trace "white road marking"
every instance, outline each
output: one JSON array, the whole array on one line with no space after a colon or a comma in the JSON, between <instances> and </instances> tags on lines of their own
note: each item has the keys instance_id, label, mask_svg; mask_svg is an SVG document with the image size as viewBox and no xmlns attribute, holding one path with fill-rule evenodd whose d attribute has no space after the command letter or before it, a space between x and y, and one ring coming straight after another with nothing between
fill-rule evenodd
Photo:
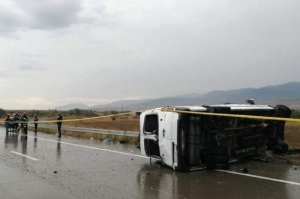
<instances>
[{"instance_id":1,"label":"white road marking","mask_svg":"<svg viewBox=\"0 0 300 199\"><path fill-rule=\"evenodd\" d=\"M59 143L57 142L64 144L73 146L78 147L86 148L91 149L103 151L114 153L125 155L133 156L143 158L149 159L149 157L140 155L133 154L121 152L120 151L116 151L112 150L99 148L86 146L84 145L82 145L70 143L59 141L52 140L43 138L38 138L38 139L46 141L54 142ZM30 137L35 138L37 137L27 136Z\"/></svg>"},{"instance_id":2,"label":"white road marking","mask_svg":"<svg viewBox=\"0 0 300 199\"><path fill-rule=\"evenodd\" d=\"M268 180L268 181L279 182L293 185L297 185L300 186L300 183L299 182L295 182L283 180L272 178L255 175L242 173L241 173L233 171L221 170L214 169L216 170L215 171L226 173L237 175L245 176L254 178Z\"/></svg>"},{"instance_id":3,"label":"white road marking","mask_svg":"<svg viewBox=\"0 0 300 199\"><path fill-rule=\"evenodd\" d=\"M38 159L25 155L14 151L12 151L10 152L20 156L25 157L32 160L37 161Z\"/></svg>"},{"instance_id":4,"label":"white road marking","mask_svg":"<svg viewBox=\"0 0 300 199\"><path fill-rule=\"evenodd\" d=\"M99 148L86 146L85 145L81 145L70 143L58 141L42 138L38 138L38 139L46 141L58 143L59 142L63 144L79 147L91 149L103 151L115 153L125 155L132 156L149 159L150 158L145 156L133 154L117 151L106 149ZM300 183L298 182L287 181L278 179L265 177L256 175L240 173L234 171L220 170L215 169L215 171L232 174L237 175L245 176L254 178L266 180L270 181L277 182L294 185L300 186ZM37 137L29 136L28 137L36 138Z\"/></svg>"}]
</instances>

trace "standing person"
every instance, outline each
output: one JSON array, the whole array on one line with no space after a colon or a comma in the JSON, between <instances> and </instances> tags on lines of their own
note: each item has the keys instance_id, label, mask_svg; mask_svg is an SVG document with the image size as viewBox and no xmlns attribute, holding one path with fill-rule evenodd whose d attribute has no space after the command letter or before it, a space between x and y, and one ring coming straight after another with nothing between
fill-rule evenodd
<instances>
[{"instance_id":1,"label":"standing person","mask_svg":"<svg viewBox=\"0 0 300 199\"><path fill-rule=\"evenodd\" d=\"M57 120L58 130L58 136L60 139L61 135L61 130L62 122L60 122L64 119L63 118L60 113L59 115L58 113L58 119L57 117L58 122Z\"/></svg>"},{"instance_id":2,"label":"standing person","mask_svg":"<svg viewBox=\"0 0 300 199\"><path fill-rule=\"evenodd\" d=\"M15 132L18 133L18 128L20 120L20 117L17 111L15 114L14 121L16 122L14 124Z\"/></svg>"},{"instance_id":3,"label":"standing person","mask_svg":"<svg viewBox=\"0 0 300 199\"><path fill-rule=\"evenodd\" d=\"M27 125L28 119L28 118L26 114L26 113L25 111L22 115L21 120L21 127L23 130L24 134L23 135L27 136L28 128L28 123Z\"/></svg>"},{"instance_id":4,"label":"standing person","mask_svg":"<svg viewBox=\"0 0 300 199\"><path fill-rule=\"evenodd\" d=\"M38 118L36 114L34 116L34 130L35 136L37 134L38 120Z\"/></svg>"},{"instance_id":5,"label":"standing person","mask_svg":"<svg viewBox=\"0 0 300 199\"><path fill-rule=\"evenodd\" d=\"M6 134L8 134L9 130L9 126L10 116L11 115L7 114L7 119L6 117L5 122Z\"/></svg>"},{"instance_id":6,"label":"standing person","mask_svg":"<svg viewBox=\"0 0 300 199\"><path fill-rule=\"evenodd\" d=\"M14 113L10 115L9 122L10 120L9 125L9 132L14 132L14 117L15 117Z\"/></svg>"}]
</instances>

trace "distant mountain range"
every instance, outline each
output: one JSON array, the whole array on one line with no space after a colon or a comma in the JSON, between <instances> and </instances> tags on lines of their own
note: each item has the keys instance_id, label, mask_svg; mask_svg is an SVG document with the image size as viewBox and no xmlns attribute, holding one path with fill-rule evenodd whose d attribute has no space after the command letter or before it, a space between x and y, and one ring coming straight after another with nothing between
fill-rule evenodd
<instances>
[{"instance_id":1,"label":"distant mountain range","mask_svg":"<svg viewBox=\"0 0 300 199\"><path fill-rule=\"evenodd\" d=\"M142 110L157 107L167 106L184 105L197 105L217 103L244 103L246 99L254 99L254 101L260 104L264 103L272 105L279 104L284 104L292 108L300 108L300 82L289 82L289 83L273 86L267 86L260 88L244 88L235 90L223 91L212 91L202 95L194 93L169 97L152 99L136 100L125 100L115 101L111 103L103 105L99 105L90 107L86 105L82 104L70 104L63 106L57 107L54 109L61 110L66 110L78 108L81 109L90 109L98 111L102 111L113 110L121 111L123 106L123 110Z\"/></svg>"},{"instance_id":2,"label":"distant mountain range","mask_svg":"<svg viewBox=\"0 0 300 199\"><path fill-rule=\"evenodd\" d=\"M80 109L91 109L91 107L87 105L80 103L72 103L74 104L69 104L61 106L56 107L53 109L60 110L66 110L77 109L75 108Z\"/></svg>"}]
</instances>

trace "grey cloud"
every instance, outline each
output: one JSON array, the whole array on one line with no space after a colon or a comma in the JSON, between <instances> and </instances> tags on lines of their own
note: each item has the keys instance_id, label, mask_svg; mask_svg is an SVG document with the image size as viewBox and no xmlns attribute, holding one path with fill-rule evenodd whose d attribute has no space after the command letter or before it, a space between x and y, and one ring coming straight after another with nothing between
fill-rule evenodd
<instances>
[{"instance_id":1,"label":"grey cloud","mask_svg":"<svg viewBox=\"0 0 300 199\"><path fill-rule=\"evenodd\" d=\"M37 71L41 71L46 70L46 68L42 63L41 65L41 60L43 57L43 55L39 54L21 53L21 54L16 56L16 60L19 61L17 62L22 64L19 64L18 69L24 71L32 70Z\"/></svg>"},{"instance_id":2,"label":"grey cloud","mask_svg":"<svg viewBox=\"0 0 300 199\"><path fill-rule=\"evenodd\" d=\"M33 66L27 65L23 65L19 67L19 69L24 70L30 70L34 67Z\"/></svg>"},{"instance_id":3,"label":"grey cloud","mask_svg":"<svg viewBox=\"0 0 300 199\"><path fill-rule=\"evenodd\" d=\"M5 8L0 7L0 32L3 33L11 32L15 31L16 27L19 23L16 15L5 10Z\"/></svg>"},{"instance_id":4,"label":"grey cloud","mask_svg":"<svg viewBox=\"0 0 300 199\"><path fill-rule=\"evenodd\" d=\"M45 69L42 65L34 64L32 65L23 65L18 67L19 69L24 71L31 70L38 71L45 70Z\"/></svg>"},{"instance_id":5,"label":"grey cloud","mask_svg":"<svg viewBox=\"0 0 300 199\"><path fill-rule=\"evenodd\" d=\"M23 58L32 59L40 58L44 55L40 54L35 54L23 53L21 55Z\"/></svg>"},{"instance_id":6,"label":"grey cloud","mask_svg":"<svg viewBox=\"0 0 300 199\"><path fill-rule=\"evenodd\" d=\"M14 32L18 30L28 30L32 29L43 30L54 30L66 28L76 25L91 26L89 25L105 26L113 24L116 24L116 16L106 14L106 7L101 4L101 2L94 6L86 7L83 6L84 0L32 0L27 1L19 0L11 0L9 10L4 7L0 5L0 35L8 34Z\"/></svg>"},{"instance_id":7,"label":"grey cloud","mask_svg":"<svg viewBox=\"0 0 300 199\"><path fill-rule=\"evenodd\" d=\"M59 3L52 3L52 1L48 1L47 3L39 3L42 1L35 1L35 6L30 7L28 10L31 14L32 16L35 20L32 26L33 28L42 29L55 29L67 27L71 26L72 24L76 24L78 21L78 14L82 9L81 4L80 6L80 1L76 0L71 0L73 1L59 1Z\"/></svg>"},{"instance_id":8,"label":"grey cloud","mask_svg":"<svg viewBox=\"0 0 300 199\"><path fill-rule=\"evenodd\" d=\"M6 78L10 77L10 73L8 71L4 70L0 70L0 78Z\"/></svg>"},{"instance_id":9,"label":"grey cloud","mask_svg":"<svg viewBox=\"0 0 300 199\"><path fill-rule=\"evenodd\" d=\"M4 33L7 32L13 32L19 29L31 29L50 30L70 27L75 24L81 23L82 20L79 14L83 9L82 4L83 0L68 0L50 1L52 0L45 1L35 0L27 1L17 0L11 5L15 6L8 10L0 5L0 32Z\"/></svg>"},{"instance_id":10,"label":"grey cloud","mask_svg":"<svg viewBox=\"0 0 300 199\"><path fill-rule=\"evenodd\" d=\"M80 13L79 16L79 21L77 21L81 24L92 25L103 26L120 25L119 22L119 15L115 14L107 14L106 11L106 7L102 5L97 5L99 6L96 6L91 9L87 9Z\"/></svg>"}]
</instances>

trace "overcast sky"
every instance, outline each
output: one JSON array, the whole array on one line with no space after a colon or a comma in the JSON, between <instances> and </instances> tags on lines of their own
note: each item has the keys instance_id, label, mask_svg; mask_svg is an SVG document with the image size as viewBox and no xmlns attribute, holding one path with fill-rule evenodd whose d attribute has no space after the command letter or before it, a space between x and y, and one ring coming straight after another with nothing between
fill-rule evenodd
<instances>
[{"instance_id":1,"label":"overcast sky","mask_svg":"<svg viewBox=\"0 0 300 199\"><path fill-rule=\"evenodd\" d=\"M0 108L9 109L48 109L70 103L83 103L87 105L97 105L111 102L115 100L153 98L170 96L189 93L203 93L215 90L227 90L248 87L258 88L268 85L275 85L293 81L300 81L300 0L253 0L249 1L229 0L191 0L187 1L177 0L40 0L0 0Z\"/></svg>"}]
</instances>

